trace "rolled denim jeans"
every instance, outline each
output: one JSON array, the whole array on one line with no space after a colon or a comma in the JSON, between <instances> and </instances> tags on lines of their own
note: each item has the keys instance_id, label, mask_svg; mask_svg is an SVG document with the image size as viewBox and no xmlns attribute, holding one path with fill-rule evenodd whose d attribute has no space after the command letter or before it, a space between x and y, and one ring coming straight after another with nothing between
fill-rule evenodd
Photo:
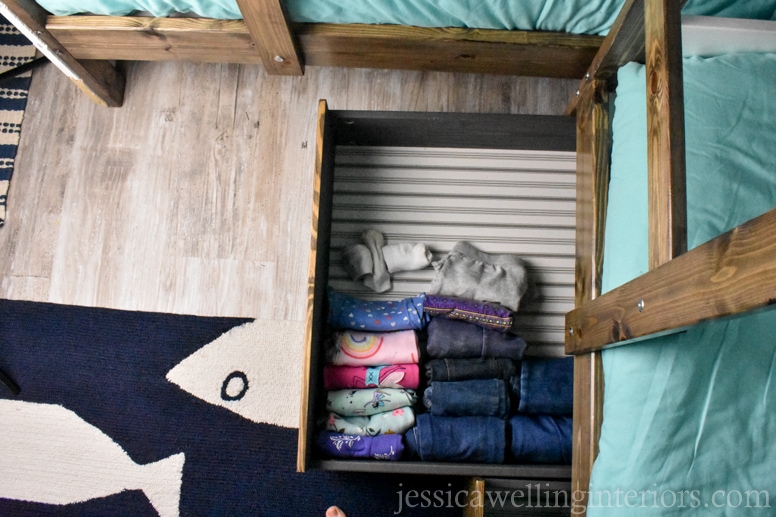
<instances>
[{"instance_id":1,"label":"rolled denim jeans","mask_svg":"<svg viewBox=\"0 0 776 517\"><path fill-rule=\"evenodd\" d=\"M574 366L572 357L556 359L526 359L521 364L521 372L519 376L515 376L510 379L511 390L520 400L517 411L521 413L561 415L571 415L573 411L573 374Z\"/></svg>"},{"instance_id":2,"label":"rolled denim jeans","mask_svg":"<svg viewBox=\"0 0 776 517\"><path fill-rule=\"evenodd\" d=\"M519 362L506 358L490 358L456 359L443 358L445 359L432 359L425 363L426 376L429 381L458 381L474 379L507 379L519 373Z\"/></svg>"},{"instance_id":3,"label":"rolled denim jeans","mask_svg":"<svg viewBox=\"0 0 776 517\"><path fill-rule=\"evenodd\" d=\"M510 405L508 389L505 381L500 379L484 379L449 382L433 382L424 392L423 402L431 414L437 416L489 416L504 418L508 415Z\"/></svg>"},{"instance_id":4,"label":"rolled denim jeans","mask_svg":"<svg viewBox=\"0 0 776 517\"><path fill-rule=\"evenodd\" d=\"M511 417L509 421L511 432L511 450L514 460L520 463L535 463L570 464L572 452L572 418L565 416L537 415L522 415L518 414Z\"/></svg>"},{"instance_id":5,"label":"rolled denim jeans","mask_svg":"<svg viewBox=\"0 0 776 517\"><path fill-rule=\"evenodd\" d=\"M424 461L478 462L483 463L503 463L506 445L506 421L495 417L449 417L435 416L425 413L417 417L416 426L410 429L405 436L406 449L417 455Z\"/></svg>"},{"instance_id":6,"label":"rolled denim jeans","mask_svg":"<svg viewBox=\"0 0 776 517\"><path fill-rule=\"evenodd\" d=\"M428 332L427 351L429 356L433 358L464 358L497 357L520 360L527 346L526 342L516 335L485 329L467 322L442 318L432 318L427 328Z\"/></svg>"}]
</instances>

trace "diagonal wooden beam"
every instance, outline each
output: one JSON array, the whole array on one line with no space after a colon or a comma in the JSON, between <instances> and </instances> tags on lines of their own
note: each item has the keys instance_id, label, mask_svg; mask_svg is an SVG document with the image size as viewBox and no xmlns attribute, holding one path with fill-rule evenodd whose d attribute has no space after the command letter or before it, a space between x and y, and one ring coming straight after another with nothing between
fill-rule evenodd
<instances>
[{"instance_id":1,"label":"diagonal wooden beam","mask_svg":"<svg viewBox=\"0 0 776 517\"><path fill-rule=\"evenodd\" d=\"M626 0L612 27L597 52L578 88L577 93L566 108L565 114L570 115L575 114L580 97L584 96L586 90L592 88L591 82L595 80L613 83L618 69L625 64L632 61L645 62L645 34L644 30L645 18L645 11L644 0Z\"/></svg>"},{"instance_id":2,"label":"diagonal wooden beam","mask_svg":"<svg viewBox=\"0 0 776 517\"><path fill-rule=\"evenodd\" d=\"M34 2L29 0L3 0L0 4L0 13L20 31L42 53L83 91L97 103L109 107L120 107L123 102L125 79L110 63L102 61L78 61L45 29L47 13Z\"/></svg>"},{"instance_id":3,"label":"diagonal wooden beam","mask_svg":"<svg viewBox=\"0 0 776 517\"><path fill-rule=\"evenodd\" d=\"M685 328L707 320L734 316L748 311L776 307L776 208L707 242L629 282L567 313L566 352L570 354L582 354L646 337L680 331Z\"/></svg>"},{"instance_id":4,"label":"diagonal wooden beam","mask_svg":"<svg viewBox=\"0 0 776 517\"><path fill-rule=\"evenodd\" d=\"M251 36L257 46L267 73L273 75L302 75L304 70L303 58L295 37L291 29L288 18L281 0L236 0Z\"/></svg>"}]
</instances>

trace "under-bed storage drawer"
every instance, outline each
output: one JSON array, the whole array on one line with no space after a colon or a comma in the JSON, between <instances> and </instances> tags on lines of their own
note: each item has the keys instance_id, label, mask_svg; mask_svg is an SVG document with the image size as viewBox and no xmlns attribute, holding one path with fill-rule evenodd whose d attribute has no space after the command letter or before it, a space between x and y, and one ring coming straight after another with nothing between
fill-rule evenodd
<instances>
[{"instance_id":1,"label":"under-bed storage drawer","mask_svg":"<svg viewBox=\"0 0 776 517\"><path fill-rule=\"evenodd\" d=\"M569 479L569 465L429 462L402 459L398 461L328 459L315 447L320 421L325 412L326 395L323 388L324 344L327 337L327 290L329 286L374 300L405 298L422 292L433 274L432 268L396 277L392 290L382 294L359 292L354 283L340 275L339 252L350 232L357 238L364 224L381 226L388 239L425 241L437 261L459 238L487 250L495 241L506 242L510 253L540 257L528 273L537 273L542 287L535 291L545 293L533 312L515 314L530 329L524 339L541 355L563 355L563 314L573 307L575 187L574 176L576 125L572 117L546 116L397 112L333 111L321 100L318 116L316 159L309 272L305 370L303 374L302 401L299 440L298 469L452 475L532 479ZM405 160L413 160L414 149L435 149L438 155L454 154L460 150L505 150L482 167L462 166L421 181L413 177L413 168L404 164L404 172L381 180L400 202L382 208L395 216L370 222L362 214L371 209L379 184L366 182L372 164L360 168L348 167L348 155L366 153L375 148L396 148ZM444 213L433 200L451 196L448 188L458 188L456 212L467 214L465 228L460 234L448 227ZM509 153L523 153L520 180L509 182L497 161L507 159ZM358 208L339 206L343 198L359 199L359 174L365 175L364 188L372 197ZM411 183L435 184L420 204ZM335 151L347 172L337 172L340 192L335 193ZM480 213L469 207L480 195L489 208ZM547 213L535 206L542 201L556 207ZM425 216L401 214L414 206ZM467 160L478 154L465 151ZM487 196L477 189L490 188Z\"/></svg>"}]
</instances>

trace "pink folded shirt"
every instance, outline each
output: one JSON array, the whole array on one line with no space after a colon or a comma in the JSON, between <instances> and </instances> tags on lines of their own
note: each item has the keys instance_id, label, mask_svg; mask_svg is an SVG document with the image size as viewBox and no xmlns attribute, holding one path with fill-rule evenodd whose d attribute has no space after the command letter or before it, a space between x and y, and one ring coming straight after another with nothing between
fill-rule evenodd
<instances>
[{"instance_id":1,"label":"pink folded shirt","mask_svg":"<svg viewBox=\"0 0 776 517\"><path fill-rule=\"evenodd\" d=\"M395 365L369 366L325 366L323 373L324 386L327 391L332 390L351 388L372 388L370 387L417 389L419 385L419 368L417 364L399 364Z\"/></svg>"},{"instance_id":2,"label":"pink folded shirt","mask_svg":"<svg viewBox=\"0 0 776 517\"><path fill-rule=\"evenodd\" d=\"M333 365L360 366L373 366L403 364L418 364L419 355L417 337L415 330L408 330L393 332L363 332L351 330L347 330L336 333L332 345L327 351L327 363Z\"/></svg>"}]
</instances>

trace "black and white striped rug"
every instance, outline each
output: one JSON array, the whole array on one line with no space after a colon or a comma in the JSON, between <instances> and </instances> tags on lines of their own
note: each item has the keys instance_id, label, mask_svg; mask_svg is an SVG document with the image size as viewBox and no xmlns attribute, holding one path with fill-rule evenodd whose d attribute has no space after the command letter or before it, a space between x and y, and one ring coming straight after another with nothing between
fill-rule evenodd
<instances>
[{"instance_id":1,"label":"black and white striped rug","mask_svg":"<svg viewBox=\"0 0 776 517\"><path fill-rule=\"evenodd\" d=\"M6 203L21 131L22 122L27 101L27 97L32 74L28 72L19 76L3 80L0 84L0 226L4 223L6 216ZM12 25L0 16L0 74L34 60L36 48Z\"/></svg>"}]
</instances>

